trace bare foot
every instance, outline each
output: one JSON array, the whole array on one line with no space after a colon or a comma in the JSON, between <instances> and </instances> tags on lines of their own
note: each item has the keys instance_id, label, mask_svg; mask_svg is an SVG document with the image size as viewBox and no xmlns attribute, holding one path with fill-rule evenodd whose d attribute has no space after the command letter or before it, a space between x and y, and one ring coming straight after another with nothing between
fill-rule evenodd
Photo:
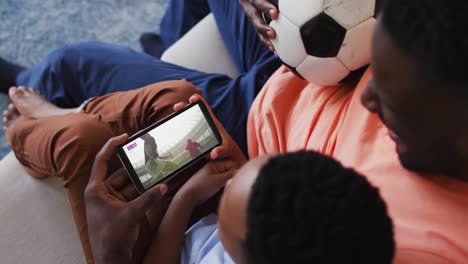
<instances>
[{"instance_id":1,"label":"bare foot","mask_svg":"<svg viewBox=\"0 0 468 264\"><path fill-rule=\"evenodd\" d=\"M20 115L30 118L39 118L59 115L63 115L71 113L76 113L78 110L78 108L68 109L60 108L54 105L49 102L41 95L35 90L31 88L27 88L23 86L17 87L11 87L9 90L9 96Z\"/></svg>"},{"instance_id":2,"label":"bare foot","mask_svg":"<svg viewBox=\"0 0 468 264\"><path fill-rule=\"evenodd\" d=\"M12 128L14 124L20 116L19 112L17 110L12 103L7 107L7 109L3 111L3 131L5 135L7 141L11 146L11 128Z\"/></svg>"}]
</instances>

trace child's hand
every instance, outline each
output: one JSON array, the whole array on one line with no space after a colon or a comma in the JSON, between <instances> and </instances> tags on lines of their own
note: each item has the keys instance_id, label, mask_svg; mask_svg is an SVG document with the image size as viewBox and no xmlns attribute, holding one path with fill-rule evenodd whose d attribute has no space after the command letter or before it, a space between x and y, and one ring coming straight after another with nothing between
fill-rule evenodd
<instances>
[{"instance_id":1,"label":"child's hand","mask_svg":"<svg viewBox=\"0 0 468 264\"><path fill-rule=\"evenodd\" d=\"M215 160L208 163L188 180L177 193L178 198L184 199L186 202L191 203L193 207L197 206L205 202L219 191L234 174L237 168L236 163L230 160Z\"/></svg>"}]
</instances>

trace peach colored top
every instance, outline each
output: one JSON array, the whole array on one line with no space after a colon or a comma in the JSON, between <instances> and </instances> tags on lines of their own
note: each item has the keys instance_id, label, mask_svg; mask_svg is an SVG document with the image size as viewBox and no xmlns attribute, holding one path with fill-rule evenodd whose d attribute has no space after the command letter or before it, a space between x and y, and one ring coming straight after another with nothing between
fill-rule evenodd
<instances>
[{"instance_id":1,"label":"peach colored top","mask_svg":"<svg viewBox=\"0 0 468 264\"><path fill-rule=\"evenodd\" d=\"M256 99L250 112L248 123L248 143L250 156L254 157L267 153L277 153L310 149L330 156L366 175L373 184L378 187L388 206L390 214L394 222L397 247L395 263L468 263L468 183L442 176L434 176L416 174L406 170L400 165L395 149L395 145L388 135L388 131L376 115L370 113L360 104L360 96L371 77L371 72L367 70L357 87L323 87L310 84L296 77L283 66L269 80Z\"/></svg>"}]
</instances>

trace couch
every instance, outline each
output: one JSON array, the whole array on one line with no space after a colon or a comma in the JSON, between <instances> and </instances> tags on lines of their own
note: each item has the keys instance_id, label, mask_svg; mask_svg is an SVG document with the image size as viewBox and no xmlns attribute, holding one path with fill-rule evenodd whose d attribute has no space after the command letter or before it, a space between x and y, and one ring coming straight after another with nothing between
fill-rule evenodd
<instances>
[{"instance_id":1,"label":"couch","mask_svg":"<svg viewBox=\"0 0 468 264\"><path fill-rule=\"evenodd\" d=\"M11 153L0 161L0 214L0 254L2 264L19 263L27 264L32 263L85 263L85 258L81 247L66 193L59 178L51 177L44 180L37 180L26 174L12 152ZM223 43L212 15L209 15L198 24L163 54L162 60L206 72L220 73L235 77L239 75Z\"/></svg>"}]
</instances>

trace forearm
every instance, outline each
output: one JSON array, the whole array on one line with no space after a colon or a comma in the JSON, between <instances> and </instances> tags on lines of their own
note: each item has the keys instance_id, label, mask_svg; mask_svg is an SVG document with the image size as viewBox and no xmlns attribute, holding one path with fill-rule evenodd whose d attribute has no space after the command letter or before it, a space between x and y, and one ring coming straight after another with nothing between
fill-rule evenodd
<instances>
[{"instance_id":1,"label":"forearm","mask_svg":"<svg viewBox=\"0 0 468 264\"><path fill-rule=\"evenodd\" d=\"M192 201L179 192L172 201L160 225L153 238L153 241L145 258L144 263L151 264L158 263L180 263L180 256L187 228L194 206Z\"/></svg>"}]
</instances>

